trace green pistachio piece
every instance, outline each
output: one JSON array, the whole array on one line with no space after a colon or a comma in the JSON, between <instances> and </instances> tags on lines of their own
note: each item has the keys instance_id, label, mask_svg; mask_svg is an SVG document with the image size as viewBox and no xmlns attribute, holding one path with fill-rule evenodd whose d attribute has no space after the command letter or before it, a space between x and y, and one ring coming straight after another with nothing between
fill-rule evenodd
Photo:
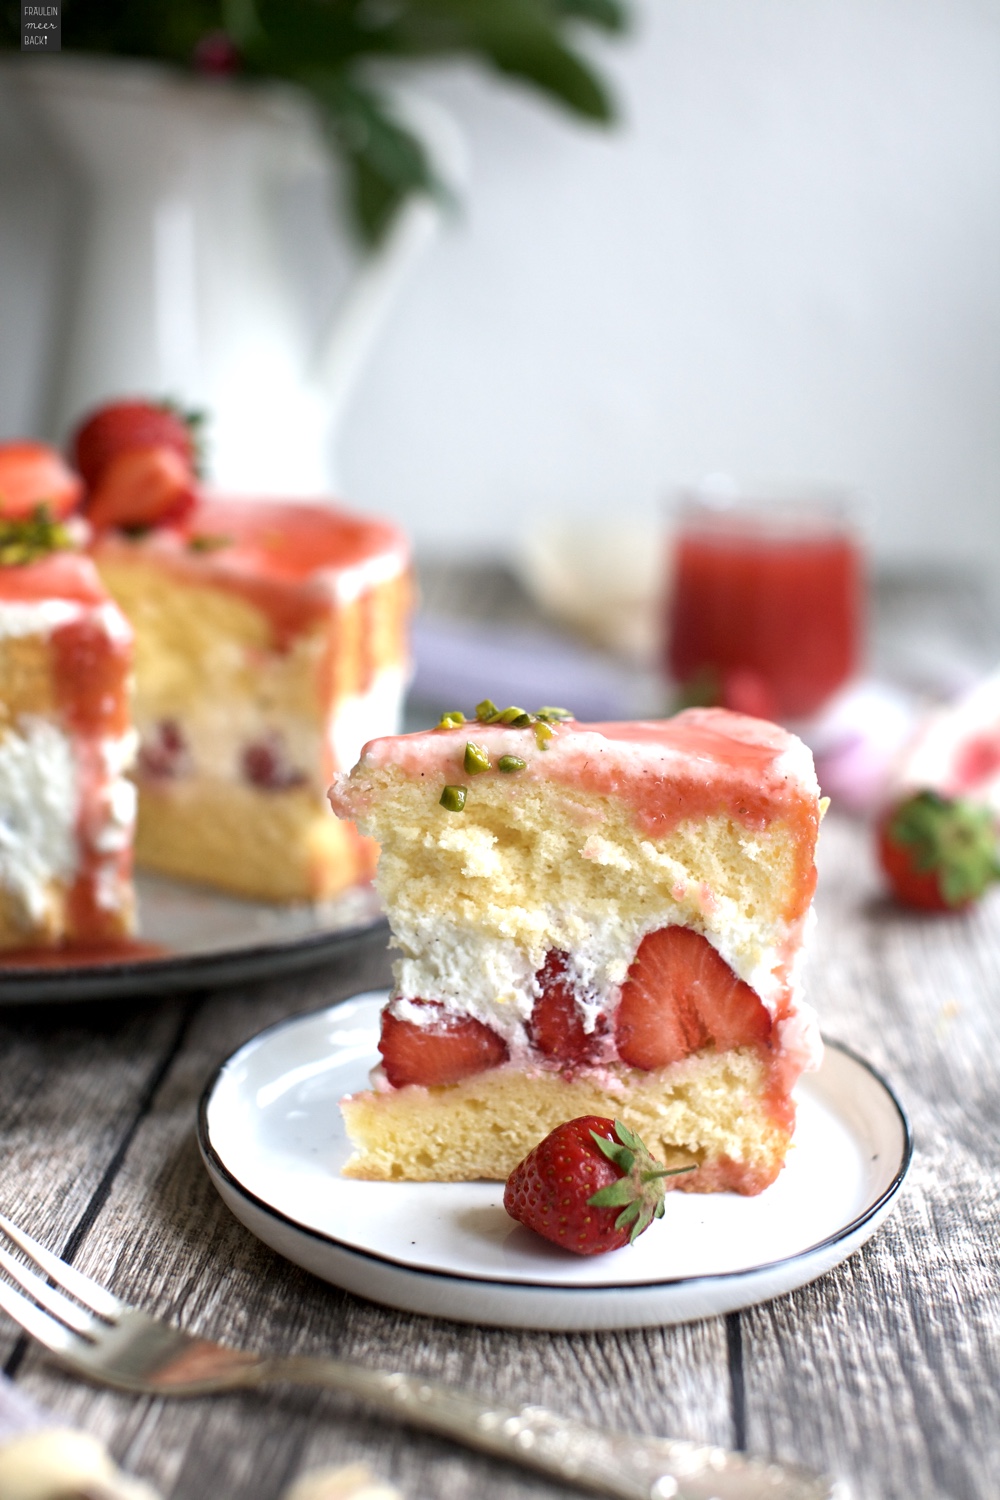
<instances>
[{"instance_id":1,"label":"green pistachio piece","mask_svg":"<svg viewBox=\"0 0 1000 1500\"><path fill-rule=\"evenodd\" d=\"M498 759L497 766L498 770L504 773L512 773L522 771L526 766L526 761L517 755L505 754Z\"/></svg>"},{"instance_id":2,"label":"green pistachio piece","mask_svg":"<svg viewBox=\"0 0 1000 1500\"><path fill-rule=\"evenodd\" d=\"M459 710L447 711L443 713L439 722L435 727L438 729L449 729L457 727L465 723L465 715Z\"/></svg>"},{"instance_id":3,"label":"green pistachio piece","mask_svg":"<svg viewBox=\"0 0 1000 1500\"><path fill-rule=\"evenodd\" d=\"M460 812L464 810L467 794L466 788L447 784L443 789L439 802L441 806L452 812Z\"/></svg>"},{"instance_id":4,"label":"green pistachio piece","mask_svg":"<svg viewBox=\"0 0 1000 1500\"><path fill-rule=\"evenodd\" d=\"M548 747L548 742L553 738L553 732L549 725L543 722L539 721L534 724L534 729L536 744L540 751L545 751Z\"/></svg>"},{"instance_id":5,"label":"green pistachio piece","mask_svg":"<svg viewBox=\"0 0 1000 1500\"><path fill-rule=\"evenodd\" d=\"M546 722L557 722L574 718L572 713L564 708L549 706L545 706L538 710L536 716L540 720Z\"/></svg>"},{"instance_id":6,"label":"green pistachio piece","mask_svg":"<svg viewBox=\"0 0 1000 1500\"><path fill-rule=\"evenodd\" d=\"M223 534L198 533L192 535L188 540L187 544L188 550L197 553L207 553L223 549L233 544L233 538Z\"/></svg>"},{"instance_id":7,"label":"green pistachio piece","mask_svg":"<svg viewBox=\"0 0 1000 1500\"><path fill-rule=\"evenodd\" d=\"M45 505L39 505L29 517L7 519L3 517L2 497L0 497L0 566L23 566L40 559L55 551L69 549L72 544L70 534L62 524L54 519Z\"/></svg>"},{"instance_id":8,"label":"green pistachio piece","mask_svg":"<svg viewBox=\"0 0 1000 1500\"><path fill-rule=\"evenodd\" d=\"M509 725L513 725L519 721L523 723L530 723L530 717L521 707L511 706L501 711L498 716L499 721Z\"/></svg>"},{"instance_id":9,"label":"green pistachio piece","mask_svg":"<svg viewBox=\"0 0 1000 1500\"><path fill-rule=\"evenodd\" d=\"M475 716L479 722L490 722L498 713L497 707L490 699L486 698L476 705Z\"/></svg>"},{"instance_id":10,"label":"green pistachio piece","mask_svg":"<svg viewBox=\"0 0 1000 1500\"><path fill-rule=\"evenodd\" d=\"M472 776L489 770L491 765L488 751L484 748L468 741L465 748L464 759L464 770Z\"/></svg>"}]
</instances>

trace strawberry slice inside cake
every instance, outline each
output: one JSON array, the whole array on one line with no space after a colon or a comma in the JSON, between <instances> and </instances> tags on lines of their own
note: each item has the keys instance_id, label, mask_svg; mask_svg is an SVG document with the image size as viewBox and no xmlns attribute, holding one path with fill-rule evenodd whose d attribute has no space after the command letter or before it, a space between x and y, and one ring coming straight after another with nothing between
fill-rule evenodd
<instances>
[{"instance_id":1,"label":"strawberry slice inside cake","mask_svg":"<svg viewBox=\"0 0 1000 1500\"><path fill-rule=\"evenodd\" d=\"M811 913L820 804L811 757L801 741L774 725L722 710L690 710L662 723L579 724L558 710L498 710L487 700L472 723L448 714L436 730L373 741L330 793L335 810L380 842L378 882L400 956L381 1025L380 1060L370 1089L341 1101L355 1153L344 1170L348 1176L386 1180L505 1179L519 1159L561 1121L586 1114L620 1117L667 1165L697 1168L671 1181L681 1190L760 1192L781 1170L794 1128L793 1085L821 1056L816 1021L800 1001L799 956Z\"/></svg>"}]
</instances>

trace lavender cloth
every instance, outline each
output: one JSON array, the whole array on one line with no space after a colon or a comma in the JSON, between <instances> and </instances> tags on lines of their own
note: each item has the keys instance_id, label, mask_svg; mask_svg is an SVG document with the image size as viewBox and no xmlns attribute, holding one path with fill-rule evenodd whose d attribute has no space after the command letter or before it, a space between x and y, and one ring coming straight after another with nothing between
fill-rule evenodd
<instances>
[{"instance_id":1,"label":"lavender cloth","mask_svg":"<svg viewBox=\"0 0 1000 1500\"><path fill-rule=\"evenodd\" d=\"M439 713L454 706L467 712L486 695L499 704L518 703L531 710L548 703L568 708L579 720L615 720L662 715L666 689L651 686L650 675L611 660L594 651L542 631L525 631L452 619L418 618L413 629L415 672L410 696Z\"/></svg>"}]
</instances>

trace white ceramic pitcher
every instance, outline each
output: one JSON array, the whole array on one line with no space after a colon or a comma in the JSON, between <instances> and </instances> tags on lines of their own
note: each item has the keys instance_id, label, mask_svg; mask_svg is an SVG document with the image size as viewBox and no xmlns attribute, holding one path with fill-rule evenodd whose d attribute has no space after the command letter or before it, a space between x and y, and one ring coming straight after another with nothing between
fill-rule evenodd
<instances>
[{"instance_id":1,"label":"white ceramic pitcher","mask_svg":"<svg viewBox=\"0 0 1000 1500\"><path fill-rule=\"evenodd\" d=\"M335 437L344 404L373 339L440 220L440 210L423 197L409 202L380 251L365 259L339 221L335 169L308 104L291 88L183 77L152 64L64 56L6 63L3 78L82 188L83 217L73 233L70 292L61 353L51 361L50 428L62 434L99 400L122 395L170 396L210 413L210 477L221 486L250 492L315 493L335 485ZM397 104L426 142L447 181L463 175L463 144L451 119L429 101L401 95Z\"/></svg>"}]
</instances>

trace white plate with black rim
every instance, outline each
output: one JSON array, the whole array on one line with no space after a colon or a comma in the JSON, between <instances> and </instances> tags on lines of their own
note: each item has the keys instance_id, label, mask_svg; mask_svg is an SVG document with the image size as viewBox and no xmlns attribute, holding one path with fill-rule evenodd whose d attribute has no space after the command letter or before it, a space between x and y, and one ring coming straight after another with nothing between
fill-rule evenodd
<instances>
[{"instance_id":1,"label":"white plate with black rim","mask_svg":"<svg viewBox=\"0 0 1000 1500\"><path fill-rule=\"evenodd\" d=\"M138 938L95 948L71 948L0 955L0 1005L76 1001L170 993L276 976L314 967L330 959L354 939L386 923L379 899L371 883L357 885L326 902L279 905L239 898L214 889L143 872L136 879L139 925Z\"/></svg>"},{"instance_id":2,"label":"white plate with black rim","mask_svg":"<svg viewBox=\"0 0 1000 1500\"><path fill-rule=\"evenodd\" d=\"M822 1068L798 1085L798 1125L787 1165L774 1184L757 1197L668 1193L665 1214L634 1245L602 1256L577 1257L544 1241L506 1216L500 1183L375 1183L343 1179L339 1171L350 1152L337 1103L342 1095L366 1087L369 1070L377 1060L378 1017L386 992L365 993L322 1012L281 1022L245 1044L222 1065L207 1087L199 1109L199 1143L210 1176L230 1210L267 1246L334 1285L397 1308L474 1323L554 1330L624 1328L678 1323L732 1311L797 1289L842 1262L873 1234L892 1208L911 1161L912 1143L907 1118L891 1089L869 1064L838 1044L828 1043Z\"/></svg>"}]
</instances>

